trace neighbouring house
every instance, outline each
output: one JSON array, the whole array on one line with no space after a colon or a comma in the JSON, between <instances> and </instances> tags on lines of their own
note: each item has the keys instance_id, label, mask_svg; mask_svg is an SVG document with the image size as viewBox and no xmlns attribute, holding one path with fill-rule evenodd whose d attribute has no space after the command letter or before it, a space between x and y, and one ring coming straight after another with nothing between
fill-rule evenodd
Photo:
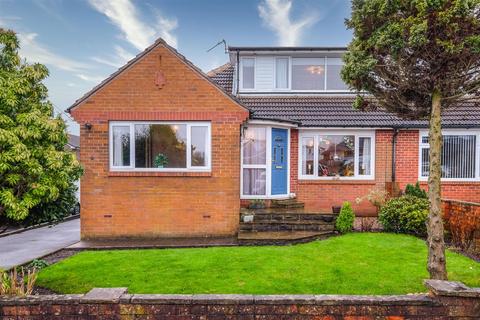
<instances>
[{"instance_id":1,"label":"neighbouring house","mask_svg":"<svg viewBox=\"0 0 480 320\"><path fill-rule=\"evenodd\" d=\"M294 198L309 212L330 214L333 206L341 205L343 201L351 201L357 215L376 216L375 208L367 202L354 202L375 187L393 192L419 180L425 188L429 167L427 121L406 121L386 112L364 112L352 109L354 96L340 78L344 48L312 47L229 47L229 63L205 74L161 39L73 104L69 110L81 128L80 158L85 170L81 185L82 203L82 238L143 237L190 237L235 235L239 231L241 207L253 199L277 200ZM445 198L480 202L480 107L477 102L457 106L443 113L444 138L442 191Z\"/></svg>"}]
</instances>

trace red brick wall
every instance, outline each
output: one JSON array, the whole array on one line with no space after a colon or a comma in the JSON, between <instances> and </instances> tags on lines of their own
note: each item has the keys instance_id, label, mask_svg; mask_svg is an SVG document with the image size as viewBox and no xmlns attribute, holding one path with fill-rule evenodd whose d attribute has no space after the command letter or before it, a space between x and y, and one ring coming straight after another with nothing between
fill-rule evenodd
<instances>
[{"instance_id":1,"label":"red brick wall","mask_svg":"<svg viewBox=\"0 0 480 320\"><path fill-rule=\"evenodd\" d=\"M318 181L298 180L298 130L292 130L291 139L291 192L296 193L298 199L305 202L307 209L325 212L331 212L332 205L339 206L345 201L351 202L357 215L375 215L376 211L366 200L357 205L356 199L365 195L373 188L385 188L390 192L392 178L391 167L393 130L376 130L375 181L350 181L346 180L334 181L316 180ZM400 130L397 137L396 158L396 177L397 187L403 190L407 184L415 184L418 180L419 142L419 130ZM480 202L480 182L442 182L442 198L476 202ZM427 190L427 183L422 181L421 186Z\"/></svg>"},{"instance_id":2,"label":"red brick wall","mask_svg":"<svg viewBox=\"0 0 480 320\"><path fill-rule=\"evenodd\" d=\"M408 183L413 184L418 181L419 146L419 132L416 130L401 130L397 139L397 159L396 163L397 181L400 188L404 189ZM442 198L476 202L480 202L480 182L442 182ZM427 183L422 181L421 186L428 191Z\"/></svg>"},{"instance_id":3,"label":"red brick wall","mask_svg":"<svg viewBox=\"0 0 480 320\"><path fill-rule=\"evenodd\" d=\"M239 214L240 130L241 123L248 117L248 112L195 72L167 48L158 46L77 108L73 109L72 114L81 127L81 147L80 158L85 170L81 183L82 202L81 225L82 238L130 236L135 237L165 237L219 235L230 235L237 231ZM194 120L211 121L212 131L212 173L109 173L108 120ZM161 90L154 84L155 74L159 69L165 74L166 83ZM91 130L83 128L86 122L93 124Z\"/></svg>"},{"instance_id":4,"label":"red brick wall","mask_svg":"<svg viewBox=\"0 0 480 320\"><path fill-rule=\"evenodd\" d=\"M306 209L328 213L332 211L331 206L341 206L344 201L349 201L352 205L357 215L376 215L376 208L367 201L363 201L359 204L356 203L356 199L364 196L373 188L385 189L391 180L391 151L392 131L384 130L376 130L375 180L342 180L338 181L314 180L298 180L298 130L292 130L291 137L291 192L296 193L298 200L305 202Z\"/></svg>"}]
</instances>

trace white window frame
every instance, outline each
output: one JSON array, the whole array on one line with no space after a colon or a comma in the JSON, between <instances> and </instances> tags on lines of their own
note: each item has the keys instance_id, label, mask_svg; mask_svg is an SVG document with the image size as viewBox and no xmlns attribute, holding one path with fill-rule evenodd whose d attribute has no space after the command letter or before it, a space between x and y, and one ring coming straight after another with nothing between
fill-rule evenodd
<instances>
[{"instance_id":1,"label":"white window frame","mask_svg":"<svg viewBox=\"0 0 480 320\"><path fill-rule=\"evenodd\" d=\"M249 55L240 57L239 61L238 76L238 88L240 92L251 93L259 91L260 93L277 92L284 92L315 93L342 93L351 92L351 90L347 88L344 90L327 90L328 59L336 59L340 57L330 57L326 55L305 57L301 56L282 55L276 56L265 56L273 59L272 84L272 88L267 88L260 90L257 89L257 61L256 56ZM324 85L323 89L317 90L306 90L292 89L293 67L293 58L310 58L314 59L317 58L324 59ZM288 58L289 67L288 84L288 88L276 88L276 60L283 58ZM243 59L253 59L254 63L254 88L243 88Z\"/></svg>"},{"instance_id":2,"label":"white window frame","mask_svg":"<svg viewBox=\"0 0 480 320\"><path fill-rule=\"evenodd\" d=\"M240 65L239 70L239 87L241 91L256 91L257 85L256 86L257 78L257 64L256 57L254 56L243 56L245 57L241 57L239 61ZM253 59L254 63L254 84L253 88L244 88L243 85L243 61L247 59Z\"/></svg>"},{"instance_id":3,"label":"white window frame","mask_svg":"<svg viewBox=\"0 0 480 320\"><path fill-rule=\"evenodd\" d=\"M441 181L462 182L471 182L480 181L480 130L451 129L446 130L442 130L442 136L447 136L451 135L455 136L460 135L472 135L476 136L475 173L475 178L441 178ZM422 176L422 150L428 148L429 148L429 143L422 143L422 138L429 135L428 130L420 130L419 133L418 163L418 181L428 181L428 177Z\"/></svg>"},{"instance_id":4,"label":"white window frame","mask_svg":"<svg viewBox=\"0 0 480 320\"><path fill-rule=\"evenodd\" d=\"M266 129L266 165L261 165L255 164L253 165L243 164L243 147L241 143L241 150L240 155L241 159L240 186L240 198L245 200L260 199L284 199L289 197L290 193L290 180L291 158L290 154L291 132L290 126L277 125L249 124L246 127L257 127ZM271 195L271 185L272 179L271 175L272 165L272 128L287 129L287 168L287 193L283 195ZM243 195L243 169L253 168L264 169L266 170L266 195Z\"/></svg>"},{"instance_id":5,"label":"white window frame","mask_svg":"<svg viewBox=\"0 0 480 320\"><path fill-rule=\"evenodd\" d=\"M289 91L291 90L292 70L292 57L290 56L278 56L274 57L273 78L273 90L276 91L282 92L283 91ZM277 69L277 60L279 60L280 59L287 59L288 61L288 78L287 80L288 84L287 88L277 88L277 79L276 75Z\"/></svg>"},{"instance_id":6,"label":"white window frame","mask_svg":"<svg viewBox=\"0 0 480 320\"><path fill-rule=\"evenodd\" d=\"M337 130L318 130L303 130L299 132L298 145L298 179L301 180L375 180L375 149L376 145L375 140L375 131L367 130L345 130L341 129ZM354 163L354 176L344 177L340 176L326 177L318 176L318 154L319 136L323 135L353 135L355 138ZM303 175L302 170L303 159L302 156L302 145L301 143L303 138L313 138L314 140L314 171L313 175ZM370 171L371 175L359 175L359 138L363 138L365 137L371 139Z\"/></svg>"},{"instance_id":7,"label":"white window frame","mask_svg":"<svg viewBox=\"0 0 480 320\"><path fill-rule=\"evenodd\" d=\"M212 157L211 146L211 123L203 121L133 121L109 121L109 167L110 171L119 172L210 172L211 170ZM186 125L186 134L187 138L186 143L186 168L135 168L135 131L134 126L139 124L144 125L158 124L161 125ZM130 166L113 166L113 126L130 126ZM207 127L206 156L207 154L206 166L191 166L191 127Z\"/></svg>"}]
</instances>

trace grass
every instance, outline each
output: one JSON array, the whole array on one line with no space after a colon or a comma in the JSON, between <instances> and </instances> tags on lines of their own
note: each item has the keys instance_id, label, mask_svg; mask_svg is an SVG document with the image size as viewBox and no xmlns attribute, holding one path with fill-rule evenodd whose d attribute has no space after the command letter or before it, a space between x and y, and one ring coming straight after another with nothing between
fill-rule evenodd
<instances>
[{"instance_id":1,"label":"grass","mask_svg":"<svg viewBox=\"0 0 480 320\"><path fill-rule=\"evenodd\" d=\"M186 249L94 251L85 251L44 269L39 274L37 285L48 288L60 293L84 293L95 287L128 287L130 293L175 293L190 294L194 293L283 294L405 294L425 291L422 281L428 277L426 266L427 247L423 241L412 236L376 233L356 233L294 246L238 247ZM447 251L449 279L461 281L470 286L480 286L480 264L464 256Z\"/></svg>"}]
</instances>

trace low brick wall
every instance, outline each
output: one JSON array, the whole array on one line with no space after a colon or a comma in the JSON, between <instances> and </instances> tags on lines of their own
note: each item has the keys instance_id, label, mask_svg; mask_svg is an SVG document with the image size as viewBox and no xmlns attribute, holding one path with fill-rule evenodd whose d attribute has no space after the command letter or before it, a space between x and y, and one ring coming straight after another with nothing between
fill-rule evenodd
<instances>
[{"instance_id":1,"label":"low brick wall","mask_svg":"<svg viewBox=\"0 0 480 320\"><path fill-rule=\"evenodd\" d=\"M442 200L443 208L443 213L445 224L445 228L449 233L451 238L452 244L459 247L463 250L478 256L480 256L480 203L476 203L453 200Z\"/></svg>"},{"instance_id":2,"label":"low brick wall","mask_svg":"<svg viewBox=\"0 0 480 320\"><path fill-rule=\"evenodd\" d=\"M84 295L66 295L32 296L24 298L16 298L0 297L0 319L74 319L78 320L89 319L237 319L321 319L325 320L344 319L358 320L381 319L399 320L408 319L480 319L480 288L472 289L460 283L434 280L429 280L425 282L430 291L429 294L388 296L298 295L271 296L237 295L167 295L145 294L128 294L126 288L95 289Z\"/></svg>"}]
</instances>

